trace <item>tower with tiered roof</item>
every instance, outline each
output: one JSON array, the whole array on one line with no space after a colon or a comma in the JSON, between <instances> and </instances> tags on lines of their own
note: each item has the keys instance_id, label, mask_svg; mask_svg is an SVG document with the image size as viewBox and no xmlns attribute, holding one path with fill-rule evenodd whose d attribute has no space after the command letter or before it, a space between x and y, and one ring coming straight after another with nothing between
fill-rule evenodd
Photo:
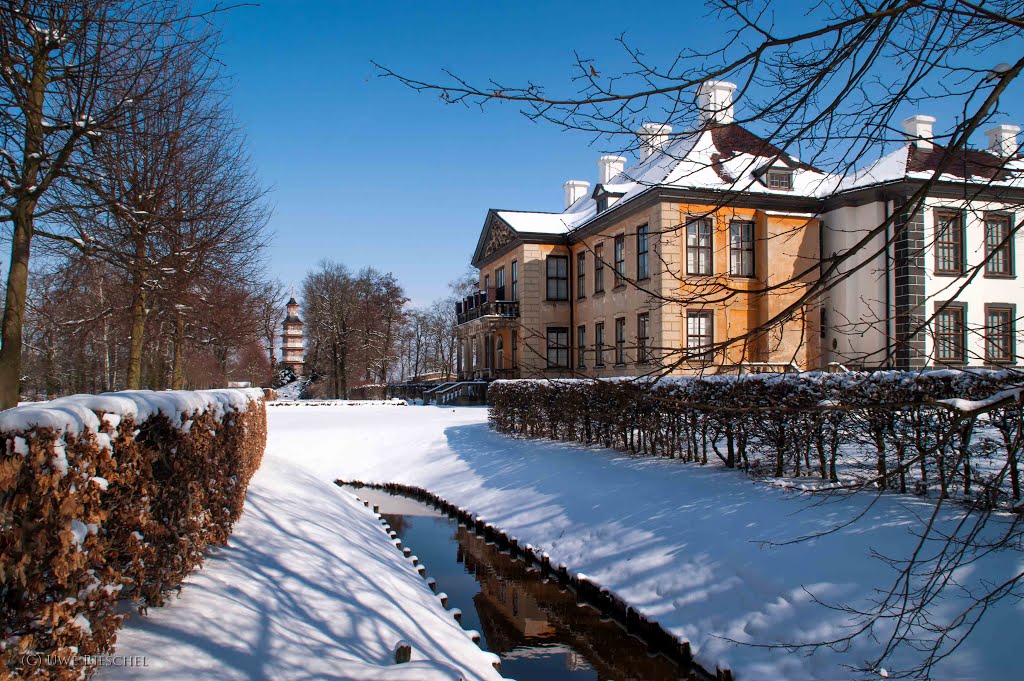
<instances>
[{"instance_id":1,"label":"tower with tiered roof","mask_svg":"<svg viewBox=\"0 0 1024 681\"><path fill-rule=\"evenodd\" d=\"M299 305L293 295L286 304L287 313L283 323L282 356L281 364L290 368L299 376L303 375L304 365L304 350L303 323L298 314Z\"/></svg>"}]
</instances>

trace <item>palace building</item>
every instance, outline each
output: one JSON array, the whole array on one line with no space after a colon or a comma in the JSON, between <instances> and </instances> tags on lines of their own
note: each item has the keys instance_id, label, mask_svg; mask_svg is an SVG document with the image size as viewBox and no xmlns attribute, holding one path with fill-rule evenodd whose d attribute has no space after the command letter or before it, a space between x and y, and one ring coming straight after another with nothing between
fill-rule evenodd
<instances>
[{"instance_id":1,"label":"palace building","mask_svg":"<svg viewBox=\"0 0 1024 681\"><path fill-rule=\"evenodd\" d=\"M646 124L638 131L642 157L628 168L625 156L600 156L596 184L574 179L564 183L564 211L556 213L490 209L471 260L480 273L479 290L456 305L460 379L634 375L809 370L830 366L915 368L949 363L1011 361L1021 352L1012 303L1024 293L1016 278L1016 221L1007 206L1021 194L1015 172L1024 168L1016 153L1016 127L998 126L990 132L990 149L962 152L936 183L923 211L897 215L901 229L885 233L829 274L844 279L807 296L822 274L828 255L852 246L908 202L942 153L932 142L928 116L907 119L907 144L862 171L840 179L791 156L734 122L732 83L708 82L698 92L700 119L691 131L673 135L668 125ZM935 287L954 282L974 262L996 251L982 283L969 282L935 310ZM986 186L973 193L974 203L961 202L965 182ZM934 312L937 330L925 325Z\"/></svg>"}]
</instances>

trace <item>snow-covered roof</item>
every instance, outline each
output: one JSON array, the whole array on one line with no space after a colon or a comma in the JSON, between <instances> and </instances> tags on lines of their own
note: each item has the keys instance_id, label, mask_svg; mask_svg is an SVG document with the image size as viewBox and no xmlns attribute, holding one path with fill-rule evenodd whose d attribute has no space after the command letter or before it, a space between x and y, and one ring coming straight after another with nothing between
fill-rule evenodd
<instances>
[{"instance_id":1,"label":"snow-covered roof","mask_svg":"<svg viewBox=\"0 0 1024 681\"><path fill-rule=\"evenodd\" d=\"M986 151L973 149L959 150L948 162L944 161L945 149L939 146L929 149L908 143L861 169L844 176L824 172L795 158L735 123L709 125L673 136L664 148L624 169L605 183L597 185L592 194L584 195L561 213L532 212L499 210L495 213L517 233L562 235L583 227L598 215L598 201L605 196L615 197L601 214L612 212L654 188L670 188L738 193L807 199L823 199L834 194L892 181L930 179L941 162L945 163L941 181L968 181L1006 186L1024 186L1024 157L1016 156L1008 160ZM792 170L791 189L770 188L765 180L768 168Z\"/></svg>"},{"instance_id":2,"label":"snow-covered roof","mask_svg":"<svg viewBox=\"0 0 1024 681\"><path fill-rule=\"evenodd\" d=\"M1019 156L1004 159L987 151L972 149L962 149L953 153L952 158L945 160L947 150L939 145L924 149L912 143L907 143L863 168L852 173L838 182L837 192L848 191L874 185L903 180L926 180L931 178L941 163L945 163L939 181L965 182L964 181L1005 186L1024 186L1024 160Z\"/></svg>"},{"instance_id":3,"label":"snow-covered roof","mask_svg":"<svg viewBox=\"0 0 1024 681\"><path fill-rule=\"evenodd\" d=\"M564 234L568 229L564 214L554 213L497 210L496 214L505 222L516 231L522 233L547 234Z\"/></svg>"},{"instance_id":4,"label":"snow-covered roof","mask_svg":"<svg viewBox=\"0 0 1024 681\"><path fill-rule=\"evenodd\" d=\"M656 187L768 194L782 196L817 197L829 176L801 162L736 124L719 124L689 131L678 136L662 150L628 167L605 183L596 187L594 194L583 196L561 213L497 211L498 216L516 231L524 233L562 234L580 228L598 215L596 196L603 194L620 196L605 212L611 211ZM769 188L760 175L769 167L792 169L792 190Z\"/></svg>"}]
</instances>

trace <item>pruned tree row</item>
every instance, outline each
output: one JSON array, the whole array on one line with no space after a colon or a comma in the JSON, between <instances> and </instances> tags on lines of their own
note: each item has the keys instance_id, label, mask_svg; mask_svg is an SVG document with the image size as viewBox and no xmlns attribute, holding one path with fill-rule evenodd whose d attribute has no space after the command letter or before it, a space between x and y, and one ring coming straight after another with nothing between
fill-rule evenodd
<instances>
[{"instance_id":1,"label":"pruned tree row","mask_svg":"<svg viewBox=\"0 0 1024 681\"><path fill-rule=\"evenodd\" d=\"M941 371L925 372L820 373L670 378L632 381L600 380L498 381L489 390L491 424L498 431L522 436L551 438L620 449L637 454L675 458L702 464L717 460L727 468L740 468L755 476L818 478L823 489L864 488L960 499L983 508L1021 509L1020 464L1024 434L1024 406L1019 383L1009 371Z\"/></svg>"}]
</instances>

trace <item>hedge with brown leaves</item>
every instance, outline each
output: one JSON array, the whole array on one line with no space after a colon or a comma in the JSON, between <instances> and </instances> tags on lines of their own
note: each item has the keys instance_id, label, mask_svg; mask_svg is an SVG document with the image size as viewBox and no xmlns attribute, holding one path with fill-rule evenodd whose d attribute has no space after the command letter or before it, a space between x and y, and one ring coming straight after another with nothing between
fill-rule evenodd
<instances>
[{"instance_id":1,"label":"hedge with brown leaves","mask_svg":"<svg viewBox=\"0 0 1024 681\"><path fill-rule=\"evenodd\" d=\"M224 544L241 513L248 481L259 466L266 443L266 411L261 390L150 393L139 391L97 396L77 396L0 412L0 433L5 445L0 454L0 601L2 605L1 654L6 672L16 678L72 679L91 674L93 661L83 656L111 654L122 616L115 612L118 600L128 600L142 609L163 604L166 593L179 587L185 576L201 563L204 550L211 544ZM39 662L46 655L74 660L75 664Z\"/></svg>"}]
</instances>

